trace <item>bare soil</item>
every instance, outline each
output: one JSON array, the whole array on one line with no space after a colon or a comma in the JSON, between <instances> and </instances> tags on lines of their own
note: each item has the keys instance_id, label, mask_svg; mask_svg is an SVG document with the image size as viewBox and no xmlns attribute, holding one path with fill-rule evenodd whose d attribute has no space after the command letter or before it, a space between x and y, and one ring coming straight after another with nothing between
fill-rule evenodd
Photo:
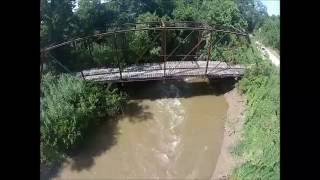
<instances>
[{"instance_id":1,"label":"bare soil","mask_svg":"<svg viewBox=\"0 0 320 180\"><path fill-rule=\"evenodd\" d=\"M229 105L227 113L227 117L224 130L224 136L221 149L220 155L219 155L215 170L212 175L211 180L224 180L229 179L230 175L231 175L233 170L241 164L241 160L236 158L231 152L232 148L237 145L241 137L242 130L244 122L245 100L243 96L241 96L236 87L234 89L224 94L225 98Z\"/></svg>"}]
</instances>

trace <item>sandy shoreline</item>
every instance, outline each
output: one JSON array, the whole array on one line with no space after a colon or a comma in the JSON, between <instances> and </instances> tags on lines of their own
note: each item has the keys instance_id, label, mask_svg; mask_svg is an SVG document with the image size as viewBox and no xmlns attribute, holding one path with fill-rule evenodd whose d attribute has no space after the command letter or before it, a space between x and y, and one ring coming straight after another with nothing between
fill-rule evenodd
<instances>
[{"instance_id":1,"label":"sandy shoreline","mask_svg":"<svg viewBox=\"0 0 320 180\"><path fill-rule=\"evenodd\" d=\"M236 159L231 153L232 148L238 143L241 136L241 132L244 122L245 101L244 97L239 94L237 88L234 89L224 94L225 98L229 105L227 113L227 117L224 130L224 136L220 154L216 166L215 170L212 175L211 180L220 180L229 179L228 177L230 176L234 168L240 165L240 161Z\"/></svg>"}]
</instances>

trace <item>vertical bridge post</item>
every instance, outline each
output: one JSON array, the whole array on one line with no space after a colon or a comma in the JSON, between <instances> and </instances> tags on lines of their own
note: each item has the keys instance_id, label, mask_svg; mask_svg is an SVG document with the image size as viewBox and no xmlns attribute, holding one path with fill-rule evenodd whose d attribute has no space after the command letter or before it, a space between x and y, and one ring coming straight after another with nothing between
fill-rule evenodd
<instances>
[{"instance_id":1,"label":"vertical bridge post","mask_svg":"<svg viewBox=\"0 0 320 180\"><path fill-rule=\"evenodd\" d=\"M202 37L202 33L200 29L198 32L198 36L197 38L198 44L200 42ZM196 53L199 53L199 45L196 50ZM196 56L195 56L196 58L198 57Z\"/></svg>"},{"instance_id":2,"label":"vertical bridge post","mask_svg":"<svg viewBox=\"0 0 320 180\"><path fill-rule=\"evenodd\" d=\"M80 72L83 79L84 80L86 80L84 75L82 70L81 72Z\"/></svg>"},{"instance_id":3,"label":"vertical bridge post","mask_svg":"<svg viewBox=\"0 0 320 180\"><path fill-rule=\"evenodd\" d=\"M40 52L40 83L41 85L42 77L43 70L43 66L45 59L45 52ZM40 90L41 92L41 89Z\"/></svg>"},{"instance_id":4,"label":"vertical bridge post","mask_svg":"<svg viewBox=\"0 0 320 180\"><path fill-rule=\"evenodd\" d=\"M40 97L42 93L42 90L41 85L42 79L43 65L45 56L44 53L46 52L40 52Z\"/></svg>"},{"instance_id":5,"label":"vertical bridge post","mask_svg":"<svg viewBox=\"0 0 320 180\"><path fill-rule=\"evenodd\" d=\"M92 44L88 39L87 42L87 48L89 52L90 56L92 59L93 61L92 48Z\"/></svg>"},{"instance_id":6,"label":"vertical bridge post","mask_svg":"<svg viewBox=\"0 0 320 180\"><path fill-rule=\"evenodd\" d=\"M208 55L206 65L205 75L207 75L207 72L209 60L211 56L211 52L212 44L211 45L212 41L212 35L210 31L209 36L210 36L209 39L208 51Z\"/></svg>"},{"instance_id":7,"label":"vertical bridge post","mask_svg":"<svg viewBox=\"0 0 320 180\"><path fill-rule=\"evenodd\" d=\"M116 37L116 33L114 33L114 46L116 57L117 62L119 70L120 76L120 80L122 80L122 75L120 62L118 57L117 48Z\"/></svg>"},{"instance_id":8,"label":"vertical bridge post","mask_svg":"<svg viewBox=\"0 0 320 180\"><path fill-rule=\"evenodd\" d=\"M162 28L162 33L161 31L162 35L161 37L162 39L162 46L161 44L162 48L162 54L164 65L164 78L166 75L166 28L165 24L161 19L162 26L161 24Z\"/></svg>"}]
</instances>

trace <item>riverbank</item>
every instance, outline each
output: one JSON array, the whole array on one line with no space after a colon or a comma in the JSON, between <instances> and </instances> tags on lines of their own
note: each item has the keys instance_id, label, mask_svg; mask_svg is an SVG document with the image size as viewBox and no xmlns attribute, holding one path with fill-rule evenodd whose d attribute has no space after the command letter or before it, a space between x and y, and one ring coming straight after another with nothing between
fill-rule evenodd
<instances>
[{"instance_id":1,"label":"riverbank","mask_svg":"<svg viewBox=\"0 0 320 180\"><path fill-rule=\"evenodd\" d=\"M256 69L255 71L248 72L239 82L239 88L246 98L245 124L243 126L241 141L233 151L236 156L242 158L245 162L240 167L235 169L232 175L235 179L280 179L280 137L279 139L280 133L280 82L279 69L266 61L261 61L260 69Z\"/></svg>"},{"instance_id":2,"label":"riverbank","mask_svg":"<svg viewBox=\"0 0 320 180\"><path fill-rule=\"evenodd\" d=\"M232 148L238 143L241 137L244 121L245 101L244 96L241 96L236 87L230 91L224 94L224 96L229 106L227 113L227 118L225 124L223 142L222 141L221 151L217 162L216 167L211 178L213 180L228 179L234 169L241 164L240 160L235 158L235 157L231 152Z\"/></svg>"}]
</instances>

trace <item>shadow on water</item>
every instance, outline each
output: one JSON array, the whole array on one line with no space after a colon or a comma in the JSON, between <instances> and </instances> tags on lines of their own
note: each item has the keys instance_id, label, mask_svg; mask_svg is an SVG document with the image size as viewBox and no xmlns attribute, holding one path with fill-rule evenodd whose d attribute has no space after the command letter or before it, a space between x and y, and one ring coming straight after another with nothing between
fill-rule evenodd
<instances>
[{"instance_id":1,"label":"shadow on water","mask_svg":"<svg viewBox=\"0 0 320 180\"><path fill-rule=\"evenodd\" d=\"M71 169L74 170L80 171L84 169L88 169L94 165L94 158L98 156L99 156L107 151L114 145L117 143L117 136L119 135L118 126L118 119L116 120L111 120L104 122L92 132L90 134L79 147L75 148L75 150L71 153L70 154L72 161Z\"/></svg>"},{"instance_id":2,"label":"shadow on water","mask_svg":"<svg viewBox=\"0 0 320 180\"><path fill-rule=\"evenodd\" d=\"M112 146L116 145L118 136L120 135L118 124L121 119L122 121L124 117L128 117L130 122L135 123L146 120L151 119L153 117L152 113L146 111L150 107L141 105L139 102L129 102L126 106L123 114L119 115L116 119L107 121L103 123L96 129L91 134L80 147L76 148L77 149L71 155L73 161L71 166L72 170L80 171L84 169L90 169L94 164L94 158L108 151Z\"/></svg>"},{"instance_id":3,"label":"shadow on water","mask_svg":"<svg viewBox=\"0 0 320 180\"><path fill-rule=\"evenodd\" d=\"M118 87L127 93L132 100L137 100L146 99L153 100L165 98L174 98L178 97L183 98L187 98L195 96L209 95L213 95L217 96L222 95L230 91L234 88L237 81L233 78L226 78L222 79L210 79L205 81L201 81L189 82L173 80L159 81L133 82L128 82L123 85ZM177 89L180 90L177 95Z\"/></svg>"},{"instance_id":4,"label":"shadow on water","mask_svg":"<svg viewBox=\"0 0 320 180\"><path fill-rule=\"evenodd\" d=\"M50 168L43 165L40 165L40 179L43 180L49 180L55 177L56 177L60 170L61 164L62 163L56 163L54 164L50 167Z\"/></svg>"},{"instance_id":5,"label":"shadow on water","mask_svg":"<svg viewBox=\"0 0 320 180\"><path fill-rule=\"evenodd\" d=\"M153 117L152 113L146 111L150 107L141 105L138 100L137 102L129 102L124 110L123 114L117 116L117 118L111 120L111 119L106 120L97 127L92 130L85 139L82 144L75 148L69 155L71 159L53 165L50 169L46 168L42 168L40 176L40 179L47 180L57 177L62 168L62 163L66 163L71 165L71 170L77 171L81 171L86 169L90 169L94 164L94 159L99 156L106 152L110 149L117 144L117 138L120 134L118 126L119 121L124 117L128 117L130 122L136 123L150 119Z\"/></svg>"},{"instance_id":6,"label":"shadow on water","mask_svg":"<svg viewBox=\"0 0 320 180\"><path fill-rule=\"evenodd\" d=\"M217 96L222 95L230 91L235 88L235 84L236 84L238 80L236 80L233 78L229 78L225 79L209 79L209 84L212 90L212 93Z\"/></svg>"},{"instance_id":7,"label":"shadow on water","mask_svg":"<svg viewBox=\"0 0 320 180\"><path fill-rule=\"evenodd\" d=\"M57 163L49 169L42 171L40 175L40 179L47 180L57 177L62 168L63 163L71 164L71 170L82 171L80 170L88 169L94 165L94 158L109 150L111 147L117 143L117 137L119 134L117 126L119 120L107 120L109 121L102 122L100 126L95 129L95 132L90 132L81 145L75 148L76 149L69 153L70 159L66 160L63 162Z\"/></svg>"},{"instance_id":8,"label":"shadow on water","mask_svg":"<svg viewBox=\"0 0 320 180\"><path fill-rule=\"evenodd\" d=\"M128 117L129 121L133 123L135 123L147 120L153 119L153 115L151 112L147 112L147 111L149 108L149 106L147 105L142 105L138 103L140 102L129 102L126 106L125 110L124 111L123 116Z\"/></svg>"}]
</instances>

